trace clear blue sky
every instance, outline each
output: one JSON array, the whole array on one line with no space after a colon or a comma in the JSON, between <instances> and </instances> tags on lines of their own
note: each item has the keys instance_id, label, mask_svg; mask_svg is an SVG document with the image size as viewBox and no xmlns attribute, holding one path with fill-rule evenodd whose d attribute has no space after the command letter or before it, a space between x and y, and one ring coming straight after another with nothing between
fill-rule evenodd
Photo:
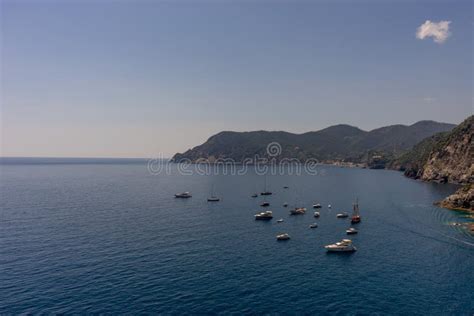
<instances>
[{"instance_id":1,"label":"clear blue sky","mask_svg":"<svg viewBox=\"0 0 474 316\"><path fill-rule=\"evenodd\" d=\"M366 130L397 123L408 124L425 119L458 123L473 112L473 1L262 1L63 1L1 1L2 69L2 156L149 157L162 153L167 156L201 143L213 134L223 130L285 130L293 132L316 130L339 123L351 124ZM441 44L428 37L422 40L416 37L417 28L426 21L449 21L449 37Z\"/></svg>"}]
</instances>

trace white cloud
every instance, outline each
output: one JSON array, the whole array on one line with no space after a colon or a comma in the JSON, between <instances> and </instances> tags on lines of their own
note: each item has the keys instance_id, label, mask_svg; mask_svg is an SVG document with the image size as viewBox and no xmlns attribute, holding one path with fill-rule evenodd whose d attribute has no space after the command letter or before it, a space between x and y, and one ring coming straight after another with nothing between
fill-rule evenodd
<instances>
[{"instance_id":1,"label":"white cloud","mask_svg":"<svg viewBox=\"0 0 474 316\"><path fill-rule=\"evenodd\" d=\"M450 21L431 22L430 20L426 20L422 25L418 27L416 35L417 38L422 40L428 37L433 37L434 41L439 44L444 43L451 34L449 31L449 24L452 22Z\"/></svg>"}]
</instances>

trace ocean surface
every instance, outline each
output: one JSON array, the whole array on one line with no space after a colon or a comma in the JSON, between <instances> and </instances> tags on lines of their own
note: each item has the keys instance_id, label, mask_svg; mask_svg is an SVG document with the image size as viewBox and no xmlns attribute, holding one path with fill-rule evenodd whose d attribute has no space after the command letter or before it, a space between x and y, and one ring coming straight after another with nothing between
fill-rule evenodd
<instances>
[{"instance_id":1,"label":"ocean surface","mask_svg":"<svg viewBox=\"0 0 474 316\"><path fill-rule=\"evenodd\" d=\"M175 165L168 165L166 172L150 173L145 160L73 159L2 159L0 170L0 314L38 313L183 314L264 314L324 313L339 314L408 314L430 315L439 314L472 315L474 311L474 237L460 226L451 225L471 220L461 213L438 208L432 204L453 192L457 187L414 181L394 171L341 168L319 165L317 175L268 175L265 182L274 195L267 197L275 218L269 222L255 221L254 216L263 197L251 198L251 194L263 190L265 176L257 175L253 167L244 175L213 174L209 175L182 175ZM351 254L327 254L323 246L346 238L345 229L349 227L349 219L336 219L336 212L351 211L351 203L358 198L363 221L358 225L359 234L350 237L359 251ZM283 202L306 206L309 212L302 216L289 216ZM312 205L315 201L322 204L321 217L314 220ZM276 242L275 235L285 231L292 237L288 242ZM205 200L213 189L221 199L220 203L210 203ZM194 197L188 199L175 199L173 194L189 190ZM307 226L316 221L320 226L313 230ZM280 225L275 221L284 218Z\"/></svg>"}]
</instances>

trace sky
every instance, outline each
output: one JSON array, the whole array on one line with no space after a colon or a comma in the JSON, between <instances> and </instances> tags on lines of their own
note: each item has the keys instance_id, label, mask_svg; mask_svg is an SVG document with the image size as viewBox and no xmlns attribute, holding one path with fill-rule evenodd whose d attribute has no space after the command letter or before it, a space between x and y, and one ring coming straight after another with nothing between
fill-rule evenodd
<instances>
[{"instance_id":1,"label":"sky","mask_svg":"<svg viewBox=\"0 0 474 316\"><path fill-rule=\"evenodd\" d=\"M411 124L424 119L458 124L473 112L473 1L348 1L317 0L313 1L111 1L44 1L0 0L1 52L1 156L50 157L168 157L198 145L219 131L282 130L298 133L317 130L336 124L350 124L366 130L393 124Z\"/></svg>"}]
</instances>

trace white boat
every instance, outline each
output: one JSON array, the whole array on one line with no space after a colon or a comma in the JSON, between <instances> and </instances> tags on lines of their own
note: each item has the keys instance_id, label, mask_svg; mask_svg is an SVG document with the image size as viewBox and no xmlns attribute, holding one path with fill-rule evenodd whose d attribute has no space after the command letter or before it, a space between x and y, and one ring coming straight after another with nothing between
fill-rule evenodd
<instances>
[{"instance_id":1,"label":"white boat","mask_svg":"<svg viewBox=\"0 0 474 316\"><path fill-rule=\"evenodd\" d=\"M261 203L260 206L265 207L271 206L270 205L270 203L265 201Z\"/></svg>"},{"instance_id":2,"label":"white boat","mask_svg":"<svg viewBox=\"0 0 474 316\"><path fill-rule=\"evenodd\" d=\"M273 218L272 211L263 211L265 212L261 212L254 215L255 216L255 220L271 220Z\"/></svg>"},{"instance_id":3,"label":"white boat","mask_svg":"<svg viewBox=\"0 0 474 316\"><path fill-rule=\"evenodd\" d=\"M343 240L334 244L326 245L325 248L328 252L352 252L357 250L355 246L353 246L352 241L348 239L343 239Z\"/></svg>"},{"instance_id":4,"label":"white boat","mask_svg":"<svg viewBox=\"0 0 474 316\"><path fill-rule=\"evenodd\" d=\"M350 215L346 212L344 212L336 214L336 217L339 218L346 218Z\"/></svg>"},{"instance_id":5,"label":"white boat","mask_svg":"<svg viewBox=\"0 0 474 316\"><path fill-rule=\"evenodd\" d=\"M328 207L330 210L332 208L331 204L329 204Z\"/></svg>"},{"instance_id":6,"label":"white boat","mask_svg":"<svg viewBox=\"0 0 474 316\"><path fill-rule=\"evenodd\" d=\"M277 223L281 223L285 221L283 219L279 219L278 221L277 219Z\"/></svg>"},{"instance_id":7,"label":"white boat","mask_svg":"<svg viewBox=\"0 0 474 316\"><path fill-rule=\"evenodd\" d=\"M312 228L317 228L318 226L318 224L316 223L311 224L309 227Z\"/></svg>"},{"instance_id":8,"label":"white boat","mask_svg":"<svg viewBox=\"0 0 474 316\"><path fill-rule=\"evenodd\" d=\"M184 193L179 193L175 194L175 198L189 198L193 196L189 193L191 192L182 192Z\"/></svg>"},{"instance_id":9,"label":"white boat","mask_svg":"<svg viewBox=\"0 0 474 316\"><path fill-rule=\"evenodd\" d=\"M352 227L348 229L347 228L346 232L348 235L355 234L359 233L357 232L359 231Z\"/></svg>"},{"instance_id":10,"label":"white boat","mask_svg":"<svg viewBox=\"0 0 474 316\"><path fill-rule=\"evenodd\" d=\"M251 197L256 198L258 197L258 193L257 195L256 193L251 196Z\"/></svg>"},{"instance_id":11,"label":"white boat","mask_svg":"<svg viewBox=\"0 0 474 316\"><path fill-rule=\"evenodd\" d=\"M319 218L320 216L320 212L316 211L315 213L314 211L314 216L315 218Z\"/></svg>"},{"instance_id":12,"label":"white boat","mask_svg":"<svg viewBox=\"0 0 474 316\"><path fill-rule=\"evenodd\" d=\"M284 207L288 207L288 203L284 203L283 206Z\"/></svg>"},{"instance_id":13,"label":"white boat","mask_svg":"<svg viewBox=\"0 0 474 316\"><path fill-rule=\"evenodd\" d=\"M296 207L295 209L291 210L290 211L290 215L301 215L305 214L306 210L306 208L300 207L301 208Z\"/></svg>"},{"instance_id":14,"label":"white boat","mask_svg":"<svg viewBox=\"0 0 474 316\"><path fill-rule=\"evenodd\" d=\"M313 203L313 208L321 208L322 207L321 204L317 203L315 203L314 205Z\"/></svg>"},{"instance_id":15,"label":"white boat","mask_svg":"<svg viewBox=\"0 0 474 316\"><path fill-rule=\"evenodd\" d=\"M280 234L276 236L277 240L289 240L290 238L290 237L288 233L282 233L284 234Z\"/></svg>"}]
</instances>

